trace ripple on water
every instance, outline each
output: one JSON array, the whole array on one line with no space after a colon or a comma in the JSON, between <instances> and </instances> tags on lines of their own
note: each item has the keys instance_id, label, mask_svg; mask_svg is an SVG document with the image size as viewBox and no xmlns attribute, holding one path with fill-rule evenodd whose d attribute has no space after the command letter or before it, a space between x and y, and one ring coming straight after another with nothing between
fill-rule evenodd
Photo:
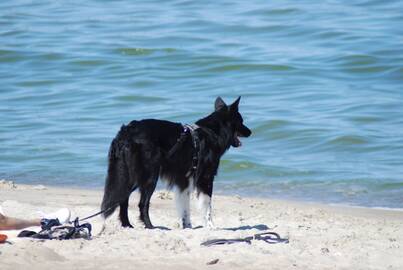
<instances>
[{"instance_id":1,"label":"ripple on water","mask_svg":"<svg viewBox=\"0 0 403 270\"><path fill-rule=\"evenodd\" d=\"M296 69L292 67L285 65L280 65L260 64L234 64L230 65L223 65L211 68L208 68L206 71L214 73L219 72L231 72L235 71L244 72L255 72L280 71L278 72L286 71L290 71Z\"/></svg>"},{"instance_id":2,"label":"ripple on water","mask_svg":"<svg viewBox=\"0 0 403 270\"><path fill-rule=\"evenodd\" d=\"M153 96L127 95L122 95L120 96L116 96L115 99L119 101L128 102L163 102L167 100L166 98L161 97Z\"/></svg>"},{"instance_id":3,"label":"ripple on water","mask_svg":"<svg viewBox=\"0 0 403 270\"><path fill-rule=\"evenodd\" d=\"M172 53L176 51L176 49L172 48L153 49L147 48L118 48L117 47L116 52L123 55L132 56L148 56L154 53L162 52L165 53Z\"/></svg>"}]
</instances>

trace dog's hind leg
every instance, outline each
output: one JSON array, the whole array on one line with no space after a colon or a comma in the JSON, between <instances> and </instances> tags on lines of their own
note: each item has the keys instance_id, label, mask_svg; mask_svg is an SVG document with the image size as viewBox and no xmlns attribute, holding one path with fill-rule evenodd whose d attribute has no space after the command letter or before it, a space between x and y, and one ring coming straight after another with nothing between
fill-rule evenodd
<instances>
[{"instance_id":1,"label":"dog's hind leg","mask_svg":"<svg viewBox=\"0 0 403 270\"><path fill-rule=\"evenodd\" d=\"M128 212L127 208L129 207L129 198L127 198L127 199L120 203L119 212L119 217L121 224L122 222L122 227L126 227L133 228L133 227L130 223L129 219ZM135 186L130 193L136 190L137 186Z\"/></svg>"},{"instance_id":2,"label":"dog's hind leg","mask_svg":"<svg viewBox=\"0 0 403 270\"><path fill-rule=\"evenodd\" d=\"M122 226L125 227L133 228L133 227L130 223L128 216L128 208L129 198L128 198L121 203L120 204L120 209L119 216ZM132 192L138 187L134 187L131 192Z\"/></svg>"},{"instance_id":3,"label":"dog's hind leg","mask_svg":"<svg viewBox=\"0 0 403 270\"><path fill-rule=\"evenodd\" d=\"M127 199L121 203L120 204L120 209L119 216L122 226L125 227L133 228L133 227L130 223L128 216L128 205L129 199Z\"/></svg>"},{"instance_id":4,"label":"dog's hind leg","mask_svg":"<svg viewBox=\"0 0 403 270\"><path fill-rule=\"evenodd\" d=\"M183 190L179 187L178 186L175 192L175 199L179 217L181 221L182 225L181 223L183 229L188 228L192 228L190 217L190 197L192 189L191 185L190 185Z\"/></svg>"},{"instance_id":5,"label":"dog's hind leg","mask_svg":"<svg viewBox=\"0 0 403 270\"><path fill-rule=\"evenodd\" d=\"M147 182L142 186L140 186L140 191L141 193L139 205L140 215L140 219L144 224L146 229L153 229L154 227L151 222L150 220L149 213L149 207L151 198L154 191L155 190L158 178L158 170L156 170L151 176Z\"/></svg>"},{"instance_id":6,"label":"dog's hind leg","mask_svg":"<svg viewBox=\"0 0 403 270\"><path fill-rule=\"evenodd\" d=\"M125 184L123 188L127 191L128 195L127 194L126 200L124 197L120 204L120 209L119 216L122 226L125 227L134 228L130 223L128 216L128 212L129 198L130 194L138 187L138 178L139 174L140 166L138 166L138 155L136 149L137 145L130 145L130 147L126 149L124 156L124 160L125 164L124 168L121 168L125 171L124 175L124 179L123 183Z\"/></svg>"},{"instance_id":7,"label":"dog's hind leg","mask_svg":"<svg viewBox=\"0 0 403 270\"><path fill-rule=\"evenodd\" d=\"M123 227L132 227L128 217L128 208L129 196L137 188L137 179L135 173L134 173L137 168L136 160L138 159L135 150L134 145L131 145L125 141L121 142L125 147L120 146L116 139L114 139L111 146L109 156L108 173L106 178L105 189L101 209L105 211L103 215L105 219L112 214L118 206L120 207L119 216L121 223Z\"/></svg>"}]
</instances>

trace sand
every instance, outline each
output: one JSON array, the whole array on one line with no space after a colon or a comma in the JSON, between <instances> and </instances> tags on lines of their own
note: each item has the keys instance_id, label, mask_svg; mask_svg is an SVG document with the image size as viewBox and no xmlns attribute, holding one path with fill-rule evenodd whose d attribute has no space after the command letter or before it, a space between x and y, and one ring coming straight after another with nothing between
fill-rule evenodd
<instances>
[{"instance_id":1,"label":"sand","mask_svg":"<svg viewBox=\"0 0 403 270\"><path fill-rule=\"evenodd\" d=\"M213 196L213 216L217 229L211 230L200 228L202 221L194 202L192 208L192 218L194 229L179 229L172 192L158 191L153 196L150 213L152 222L162 229L146 230L138 220L137 193L131 198L129 216L135 228L131 229L121 228L116 213L105 222L105 230L100 234L103 223L101 218L90 219L95 234L91 240L78 239L72 240L40 240L16 238L17 231L2 232L9 235L10 243L0 244L0 269L135 269L315 269L403 269L403 212L388 210L334 206L306 203L234 196ZM3 181L0 185L0 204L6 214L21 218L32 218L39 217L37 211L51 212L63 207L71 208L72 216L84 217L98 211L102 195L102 190L92 190L21 185ZM273 231L288 239L290 243L268 244L262 241L253 240L252 244L240 243L229 245L206 247L200 246L201 242L216 238L235 238L249 236L266 231Z\"/></svg>"}]
</instances>

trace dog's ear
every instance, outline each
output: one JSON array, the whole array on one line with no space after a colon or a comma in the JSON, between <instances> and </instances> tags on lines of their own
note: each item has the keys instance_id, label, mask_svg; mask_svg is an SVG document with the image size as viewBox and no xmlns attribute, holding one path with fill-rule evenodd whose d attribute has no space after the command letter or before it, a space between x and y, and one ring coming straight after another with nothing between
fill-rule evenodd
<instances>
[{"instance_id":1,"label":"dog's ear","mask_svg":"<svg viewBox=\"0 0 403 270\"><path fill-rule=\"evenodd\" d=\"M224 108L227 108L227 106L224 101L223 101L221 97L217 97L216 101L215 102L215 111L218 111Z\"/></svg>"},{"instance_id":2,"label":"dog's ear","mask_svg":"<svg viewBox=\"0 0 403 270\"><path fill-rule=\"evenodd\" d=\"M241 98L241 96L239 96L234 103L230 105L230 111L235 112L239 111L238 110L239 103Z\"/></svg>"}]
</instances>

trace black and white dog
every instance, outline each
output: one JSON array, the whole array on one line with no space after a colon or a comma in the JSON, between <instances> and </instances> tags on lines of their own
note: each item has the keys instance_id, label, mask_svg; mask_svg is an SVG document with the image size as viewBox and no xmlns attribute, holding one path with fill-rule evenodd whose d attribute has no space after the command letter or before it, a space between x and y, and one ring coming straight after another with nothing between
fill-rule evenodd
<instances>
[{"instance_id":1,"label":"black and white dog","mask_svg":"<svg viewBox=\"0 0 403 270\"><path fill-rule=\"evenodd\" d=\"M215 111L206 117L189 126L162 120L149 119L131 122L127 125L123 125L111 144L109 152L109 162L101 210L105 211L103 215L105 219L113 213L116 208L120 207L119 217L123 227L132 227L128 218L128 208L129 196L138 187L141 193L139 205L140 217L146 228L153 228L149 215L149 205L159 177L165 179L171 187L177 187L176 197L177 207L183 228L191 228L189 199L194 186L196 188L198 197L201 203L205 226L210 228L214 227L211 215L211 200L214 178L217 172L221 156L232 146L237 147L242 146L239 137L247 137L251 136L251 130L243 124L243 119L238 109L240 97L232 104L228 106L219 96L215 102Z\"/></svg>"}]
</instances>

